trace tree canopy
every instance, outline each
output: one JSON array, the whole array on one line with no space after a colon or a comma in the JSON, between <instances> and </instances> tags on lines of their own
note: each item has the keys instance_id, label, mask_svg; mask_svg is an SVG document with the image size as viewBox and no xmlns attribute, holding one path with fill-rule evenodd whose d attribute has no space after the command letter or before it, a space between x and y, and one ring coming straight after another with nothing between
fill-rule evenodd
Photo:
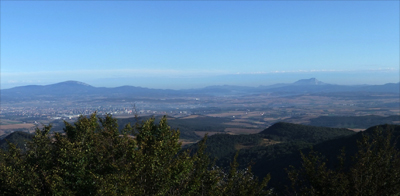
<instances>
[{"instance_id":1,"label":"tree canopy","mask_svg":"<svg viewBox=\"0 0 400 196\"><path fill-rule=\"evenodd\" d=\"M51 133L51 126L46 126L42 129L37 129L32 141L28 142L25 153L10 142L8 150L0 152L0 195L7 195L264 195L268 193L265 188L269 180L269 175L261 182L253 176L250 168L243 170L237 170L237 164L234 159L228 172L215 166L204 152L204 145L206 138L201 141L199 150L194 154L187 151L182 151L179 141L179 130L172 130L168 125L165 116L157 125L153 118L133 126L127 125L121 134L118 130L117 120L110 115L101 118L92 113L91 117L81 116L73 125L65 122L65 134L57 133Z\"/></svg>"},{"instance_id":2,"label":"tree canopy","mask_svg":"<svg viewBox=\"0 0 400 196\"><path fill-rule=\"evenodd\" d=\"M288 172L289 177L292 182L292 191L293 195L383 195L400 195L400 152L396 147L396 138L391 137L394 130L393 126L384 125L375 128L373 134L363 134L361 139L357 141L358 150L351 160L347 160L344 148L338 158L340 163L336 169L331 169L327 167L327 161L319 152L312 151L307 155L302 154L302 166L296 170L293 166Z\"/></svg>"}]
</instances>

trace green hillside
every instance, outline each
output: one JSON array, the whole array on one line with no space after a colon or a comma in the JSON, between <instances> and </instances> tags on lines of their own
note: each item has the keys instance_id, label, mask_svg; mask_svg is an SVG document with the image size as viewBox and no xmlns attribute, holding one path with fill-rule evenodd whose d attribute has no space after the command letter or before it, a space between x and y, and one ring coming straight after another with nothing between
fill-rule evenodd
<instances>
[{"instance_id":1,"label":"green hillside","mask_svg":"<svg viewBox=\"0 0 400 196\"><path fill-rule=\"evenodd\" d=\"M344 164L347 166L351 165L352 156L354 156L357 152L357 141L361 139L363 135L372 135L374 130L381 130L385 132L390 131L393 133L393 138L397 138L400 137L400 125L380 125L371 127L365 131L357 133L344 135L343 137L338 137L315 144L308 143L299 141L282 143L265 147L259 147L250 149L246 149L239 151L238 163L239 162L243 168L247 163L252 162L253 164L253 172L260 177L270 174L273 177L270 182L270 186L281 187L289 184L289 180L285 168L289 168L289 166L299 167L301 163L301 156L300 151L305 154L309 153L311 149L322 154L322 156L328 160L327 165L328 168L334 168L338 166L338 160L337 158L340 154L342 149L345 149L347 162ZM400 149L400 144L397 142L397 149Z\"/></svg>"},{"instance_id":2,"label":"green hillside","mask_svg":"<svg viewBox=\"0 0 400 196\"><path fill-rule=\"evenodd\" d=\"M284 141L299 141L303 142L316 143L330 139L340 136L349 135L353 134L354 132L348 129L340 128L332 128L312 126L296 124L291 123L279 122L259 133L265 137L273 140Z\"/></svg>"},{"instance_id":3,"label":"green hillside","mask_svg":"<svg viewBox=\"0 0 400 196\"><path fill-rule=\"evenodd\" d=\"M237 162L233 161L230 168L218 168L213 165L208 157L203 154L202 145L197 153L191 154L187 151L181 151L181 145L179 141L179 132L170 128L165 117L156 123L154 117L148 120L124 130L122 136L118 127L117 120L109 115L103 118L98 118L95 113L88 117L81 116L75 124L66 124L65 134L51 133L51 126L46 126L41 130L37 130L26 151L22 151L12 146L4 151L0 149L0 195L119 195L208 195L212 196L229 195L247 195L251 196L268 195L269 191L265 189L269 180L269 176L260 181L248 170L237 170ZM9 137L23 138L21 134L17 133ZM131 137L132 132L136 132L135 137Z\"/></svg>"},{"instance_id":4,"label":"green hillside","mask_svg":"<svg viewBox=\"0 0 400 196\"><path fill-rule=\"evenodd\" d=\"M268 164L276 164L272 161L281 157L288 156L295 152L297 152L301 149L304 149L321 142L344 136L354 135L356 133L348 129L336 128L319 127L296 124L279 122L257 134L243 135L238 135L218 134L208 137L206 144L206 151L211 158L217 158L217 164L222 167L228 166L234 155L238 150L239 154L237 160L241 168L247 167L249 163L256 164L254 170L260 173L260 176L264 176L271 171L256 167L259 162L268 162ZM289 157L284 159L295 161L297 160L291 157ZM281 167L279 161L274 167ZM196 149L196 145L189 148Z\"/></svg>"},{"instance_id":5,"label":"green hillside","mask_svg":"<svg viewBox=\"0 0 400 196\"><path fill-rule=\"evenodd\" d=\"M23 149L25 148L26 141L28 141L32 140L33 136L34 135L29 133L18 131L10 134L4 138L0 140L0 148L2 149L6 149L8 148L8 144L7 141L8 141L16 145L18 148Z\"/></svg>"},{"instance_id":6,"label":"green hillside","mask_svg":"<svg viewBox=\"0 0 400 196\"><path fill-rule=\"evenodd\" d=\"M337 167L339 162L338 157L344 148L346 153L345 158L344 167L348 168L355 163L352 158L360 151L356 142L362 140L363 136L373 136L375 131L380 131L385 135L389 132L392 132L394 141L400 137L400 125L389 124L373 126L362 132L357 133L348 129L321 127L280 122L271 126L257 134L241 135L217 134L207 137L205 153L212 159L217 158L216 165L220 168L229 168L235 154L238 153L237 160L239 170L243 171L247 166L251 165L253 173L261 179L269 174L272 177L269 183L268 189L273 187L276 192L283 193L285 187L290 185L288 174L285 168L301 168L302 160L301 152L305 155L309 154L312 150L320 154L326 162L327 169L333 169ZM168 125L162 125L172 127L183 127L181 133L189 134L199 130L212 130L216 131L222 129L222 122L227 119L209 118L204 118L209 124L199 121L199 119L168 119ZM0 141L0 148L7 149L7 144L6 140L16 144L18 148L24 149L26 141L31 140L34 135L23 132L15 132ZM134 119L118 119L119 128L115 127L120 130L123 125L129 123L134 124ZM197 144L188 147L193 156L198 150L199 145ZM400 149L400 143L397 143L397 149ZM138 120L143 121L140 117ZM180 151L181 154L185 149ZM199 126L198 130L195 126Z\"/></svg>"}]
</instances>

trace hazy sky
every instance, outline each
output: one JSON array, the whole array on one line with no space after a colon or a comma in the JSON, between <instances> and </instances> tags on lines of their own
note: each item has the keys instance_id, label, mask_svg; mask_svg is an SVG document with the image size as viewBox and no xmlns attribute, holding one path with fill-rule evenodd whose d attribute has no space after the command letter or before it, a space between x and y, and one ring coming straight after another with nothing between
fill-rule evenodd
<instances>
[{"instance_id":1,"label":"hazy sky","mask_svg":"<svg viewBox=\"0 0 400 196\"><path fill-rule=\"evenodd\" d=\"M221 1L39 1L1 1L1 88L32 84L48 84L71 80L77 80L96 86L114 86L129 85L156 88L183 88L200 87L214 84L263 85L284 82L293 82L299 79L314 77L324 82L340 84L381 84L391 82L399 82L399 1Z\"/></svg>"}]
</instances>

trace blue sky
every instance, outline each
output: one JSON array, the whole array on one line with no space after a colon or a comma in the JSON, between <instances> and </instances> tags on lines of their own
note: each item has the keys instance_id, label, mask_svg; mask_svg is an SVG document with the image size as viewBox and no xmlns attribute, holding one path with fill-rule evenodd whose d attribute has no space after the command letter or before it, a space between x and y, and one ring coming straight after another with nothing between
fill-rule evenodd
<instances>
[{"instance_id":1,"label":"blue sky","mask_svg":"<svg viewBox=\"0 0 400 196\"><path fill-rule=\"evenodd\" d=\"M48 84L71 80L77 80L96 86L105 86L109 87L127 85L155 88L192 88L223 84L257 86L285 82L293 82L299 79L314 77L324 82L339 84L381 84L391 82L399 82L399 1L201 1L32 1L1 1L1 89L15 86L34 84Z\"/></svg>"}]
</instances>

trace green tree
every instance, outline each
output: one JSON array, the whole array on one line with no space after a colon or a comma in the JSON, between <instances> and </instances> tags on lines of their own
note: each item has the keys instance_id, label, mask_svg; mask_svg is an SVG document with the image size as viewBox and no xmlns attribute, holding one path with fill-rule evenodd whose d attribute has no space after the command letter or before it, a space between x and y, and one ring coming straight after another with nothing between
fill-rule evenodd
<instances>
[{"instance_id":1,"label":"green tree","mask_svg":"<svg viewBox=\"0 0 400 196\"><path fill-rule=\"evenodd\" d=\"M33 140L28 143L26 152L22 152L14 145L10 143L7 151L0 151L0 195L264 195L268 193L264 190L268 182L269 177L260 182L253 175L250 170L238 171L235 158L230 171L226 172L222 169L215 166L204 152L206 137L200 142L198 151L193 155L188 151L182 151L179 141L179 130L172 130L168 125L165 117L156 125L154 118L147 120L132 127L128 124L122 132L119 131L117 121L110 114L100 119L95 113L88 117L81 116L73 125L65 122L65 133L51 133L51 126L45 126L42 130L37 129Z\"/></svg>"},{"instance_id":2,"label":"green tree","mask_svg":"<svg viewBox=\"0 0 400 196\"><path fill-rule=\"evenodd\" d=\"M327 169L326 162L319 153L312 151L306 156L302 154L303 163L300 169L291 168L288 172L289 177L292 182L292 193L296 195L363 195L400 195L400 153L396 146L395 139L392 138L392 130L384 130L377 128L373 133L372 137L366 134L362 136L361 140L357 141L358 151L352 161L353 164L348 168L344 168L345 156L344 149L339 157L340 165L337 170ZM390 129L390 127L385 128Z\"/></svg>"}]
</instances>

